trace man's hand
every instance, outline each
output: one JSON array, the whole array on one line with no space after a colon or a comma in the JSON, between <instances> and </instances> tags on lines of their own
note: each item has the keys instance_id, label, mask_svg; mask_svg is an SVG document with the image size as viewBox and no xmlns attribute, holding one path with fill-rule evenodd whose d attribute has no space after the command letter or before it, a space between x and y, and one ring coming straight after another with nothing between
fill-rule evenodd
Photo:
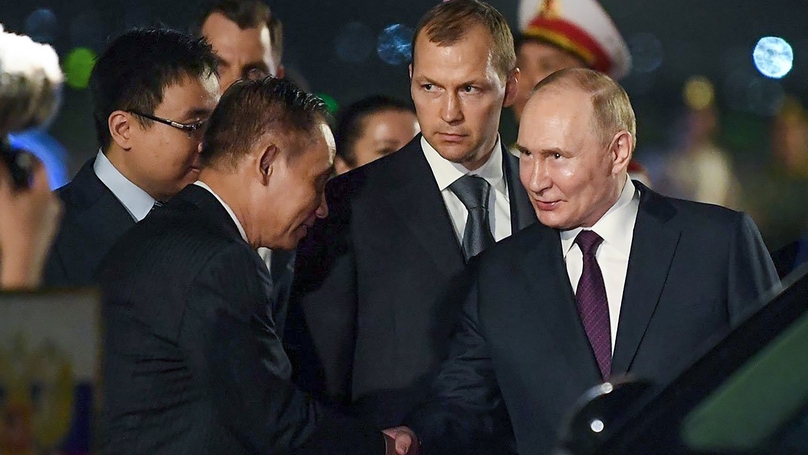
<instances>
[{"instance_id":1,"label":"man's hand","mask_svg":"<svg viewBox=\"0 0 808 455\"><path fill-rule=\"evenodd\" d=\"M34 169L30 188L19 189L14 187L10 174L4 166L0 165L0 261L0 287L7 289L12 288L34 288L39 285L47 255L61 219L62 207L60 200L50 190L44 165L37 160Z\"/></svg>"},{"instance_id":2,"label":"man's hand","mask_svg":"<svg viewBox=\"0 0 808 455\"><path fill-rule=\"evenodd\" d=\"M418 439L413 430L405 426L383 430L388 442L387 447L387 455L419 455L419 444Z\"/></svg>"}]
</instances>

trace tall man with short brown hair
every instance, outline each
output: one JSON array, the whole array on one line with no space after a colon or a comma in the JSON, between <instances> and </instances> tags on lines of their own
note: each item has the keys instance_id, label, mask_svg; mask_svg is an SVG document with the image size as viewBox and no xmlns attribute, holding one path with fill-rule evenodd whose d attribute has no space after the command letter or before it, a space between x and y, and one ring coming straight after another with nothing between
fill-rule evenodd
<instances>
[{"instance_id":1,"label":"tall man with short brown hair","mask_svg":"<svg viewBox=\"0 0 808 455\"><path fill-rule=\"evenodd\" d=\"M504 18L491 6L475 0L456 0L438 5L425 15L415 33L410 88L422 134L396 153L334 179L326 191L332 216L316 224L311 235L298 251L292 308L301 311L296 322L288 321L287 340L296 351L300 382L348 406L378 425L395 425L425 394L435 369L447 352L450 332L460 313L460 302L451 298L450 289L465 268L466 260L486 247L535 221L525 192L517 180L517 160L504 150L497 130L502 108L513 102L518 78L511 35Z\"/></svg>"}]
</instances>

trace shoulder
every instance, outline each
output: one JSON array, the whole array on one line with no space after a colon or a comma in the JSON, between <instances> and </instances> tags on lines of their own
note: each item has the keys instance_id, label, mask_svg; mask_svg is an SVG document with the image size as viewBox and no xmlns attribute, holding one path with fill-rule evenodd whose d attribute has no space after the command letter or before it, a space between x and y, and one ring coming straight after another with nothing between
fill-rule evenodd
<instances>
[{"instance_id":1,"label":"shoulder","mask_svg":"<svg viewBox=\"0 0 808 455\"><path fill-rule=\"evenodd\" d=\"M711 227L726 227L731 226L748 216L743 213L718 205L668 197L655 192L641 185L641 197L639 211L648 214L679 228L685 229L689 228L704 229Z\"/></svg>"}]
</instances>

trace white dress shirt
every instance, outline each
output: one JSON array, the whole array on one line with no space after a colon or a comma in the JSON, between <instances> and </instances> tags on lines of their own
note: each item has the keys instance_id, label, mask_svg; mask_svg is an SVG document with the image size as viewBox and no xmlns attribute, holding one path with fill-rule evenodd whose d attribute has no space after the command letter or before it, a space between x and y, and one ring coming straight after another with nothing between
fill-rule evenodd
<instances>
[{"instance_id":1,"label":"white dress shirt","mask_svg":"<svg viewBox=\"0 0 808 455\"><path fill-rule=\"evenodd\" d=\"M94 172L99 179L106 186L121 203L137 223L147 216L154 205L155 201L151 196L124 176L109 160L100 149L93 164Z\"/></svg>"},{"instance_id":2,"label":"white dress shirt","mask_svg":"<svg viewBox=\"0 0 808 455\"><path fill-rule=\"evenodd\" d=\"M435 178L452 221L458 240L462 243L468 211L461 201L449 188L452 183L467 174L476 175L486 180L491 186L488 205L490 228L495 241L499 241L511 235L510 207L508 190L503 169L503 158L501 152L501 139L498 137L489 159L478 169L470 171L460 164L454 163L444 158L421 136L421 147Z\"/></svg>"},{"instance_id":3,"label":"white dress shirt","mask_svg":"<svg viewBox=\"0 0 808 455\"><path fill-rule=\"evenodd\" d=\"M603 276L609 309L612 353L614 349L621 306L634 230L639 204L639 192L628 178L625 186L617 201L590 229L600 235L603 240L595 255ZM581 228L560 232L563 253L572 290L576 291L582 272L583 264L582 251L574 241Z\"/></svg>"}]
</instances>

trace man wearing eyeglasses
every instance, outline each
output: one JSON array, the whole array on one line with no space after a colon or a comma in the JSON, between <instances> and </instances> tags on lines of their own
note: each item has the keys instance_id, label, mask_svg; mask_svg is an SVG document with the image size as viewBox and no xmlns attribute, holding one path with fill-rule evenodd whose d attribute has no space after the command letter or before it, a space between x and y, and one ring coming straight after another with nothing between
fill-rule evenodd
<instances>
[{"instance_id":1,"label":"man wearing eyeglasses","mask_svg":"<svg viewBox=\"0 0 808 455\"><path fill-rule=\"evenodd\" d=\"M65 206L64 218L46 265L44 284L51 286L88 286L96 283L95 273L99 262L121 235L155 208L196 180L199 172L199 153L205 124L219 99L219 85L216 70L216 58L209 44L179 32L162 29L136 29L119 36L97 60L90 79L95 127L100 146L98 154L86 163L71 182L57 191Z\"/></svg>"}]
</instances>

